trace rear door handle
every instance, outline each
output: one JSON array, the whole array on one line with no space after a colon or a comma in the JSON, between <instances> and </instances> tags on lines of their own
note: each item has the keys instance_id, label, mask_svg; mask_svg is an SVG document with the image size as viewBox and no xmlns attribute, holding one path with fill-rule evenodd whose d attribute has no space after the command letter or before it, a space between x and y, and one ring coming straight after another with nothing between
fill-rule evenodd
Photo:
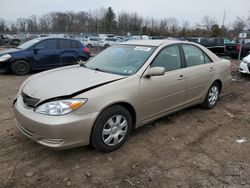
<instances>
[{"instance_id":1,"label":"rear door handle","mask_svg":"<svg viewBox=\"0 0 250 188\"><path fill-rule=\"evenodd\" d=\"M216 70L212 67L210 67L210 72L212 72Z\"/></svg>"},{"instance_id":2,"label":"rear door handle","mask_svg":"<svg viewBox=\"0 0 250 188\"><path fill-rule=\"evenodd\" d=\"M186 78L184 75L180 75L178 78L178 80L182 80Z\"/></svg>"}]
</instances>

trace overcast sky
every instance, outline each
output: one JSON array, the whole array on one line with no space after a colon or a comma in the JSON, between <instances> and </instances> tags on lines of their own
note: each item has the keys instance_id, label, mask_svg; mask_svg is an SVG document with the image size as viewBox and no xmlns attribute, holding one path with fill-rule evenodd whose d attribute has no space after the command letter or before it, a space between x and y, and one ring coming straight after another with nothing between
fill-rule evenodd
<instances>
[{"instance_id":1,"label":"overcast sky","mask_svg":"<svg viewBox=\"0 0 250 188\"><path fill-rule=\"evenodd\" d=\"M238 16L245 18L250 14L250 0L164 0L100 0L0 0L0 18L10 21L14 20L19 17L27 17L34 14L39 16L52 11L79 11L83 10L85 11L99 9L101 6L106 8L110 6L114 9L115 13L119 12L123 10L129 12L136 12L140 15L146 17L162 18L167 17L174 17L181 21L186 20L193 24L200 22L203 16L208 15L212 17L215 17L219 24L222 24L224 10L226 9L226 21L225 25L228 25Z\"/></svg>"}]
</instances>

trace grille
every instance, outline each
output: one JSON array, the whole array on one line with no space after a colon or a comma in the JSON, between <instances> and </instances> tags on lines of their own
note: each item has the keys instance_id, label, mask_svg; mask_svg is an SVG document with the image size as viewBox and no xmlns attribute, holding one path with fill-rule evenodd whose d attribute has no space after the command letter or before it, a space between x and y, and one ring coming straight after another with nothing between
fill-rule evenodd
<instances>
[{"instance_id":1,"label":"grille","mask_svg":"<svg viewBox=\"0 0 250 188\"><path fill-rule=\"evenodd\" d=\"M38 103L40 100L41 99L34 98L29 96L24 93L22 93L22 95L23 101L26 106L34 108Z\"/></svg>"}]
</instances>

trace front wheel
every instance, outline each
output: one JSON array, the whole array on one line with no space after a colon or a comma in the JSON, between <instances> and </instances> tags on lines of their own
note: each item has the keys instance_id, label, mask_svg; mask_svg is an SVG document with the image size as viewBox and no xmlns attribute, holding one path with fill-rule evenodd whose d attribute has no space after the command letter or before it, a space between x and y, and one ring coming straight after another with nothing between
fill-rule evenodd
<instances>
[{"instance_id":1,"label":"front wheel","mask_svg":"<svg viewBox=\"0 0 250 188\"><path fill-rule=\"evenodd\" d=\"M109 44L105 44L104 47L105 49L111 46Z\"/></svg>"},{"instance_id":2,"label":"front wheel","mask_svg":"<svg viewBox=\"0 0 250 188\"><path fill-rule=\"evenodd\" d=\"M80 64L79 63L87 61L87 58L82 57L78 57L76 60L76 64Z\"/></svg>"},{"instance_id":3,"label":"front wheel","mask_svg":"<svg viewBox=\"0 0 250 188\"><path fill-rule=\"evenodd\" d=\"M220 87L218 83L216 81L210 88L204 101L202 105L203 108L209 109L213 108L216 104L216 103L218 100L220 91Z\"/></svg>"},{"instance_id":4,"label":"front wheel","mask_svg":"<svg viewBox=\"0 0 250 188\"><path fill-rule=\"evenodd\" d=\"M117 105L108 108L102 112L96 121L96 122L93 128L91 136L91 143L93 147L100 151L105 152L110 152L115 150L122 146L127 139L131 132L132 128L132 118L128 110L121 106Z\"/></svg>"},{"instance_id":5,"label":"front wheel","mask_svg":"<svg viewBox=\"0 0 250 188\"><path fill-rule=\"evenodd\" d=\"M19 75L25 75L29 73L31 68L29 63L28 62L23 60L20 60L15 62L11 65L11 69L14 74Z\"/></svg>"}]
</instances>

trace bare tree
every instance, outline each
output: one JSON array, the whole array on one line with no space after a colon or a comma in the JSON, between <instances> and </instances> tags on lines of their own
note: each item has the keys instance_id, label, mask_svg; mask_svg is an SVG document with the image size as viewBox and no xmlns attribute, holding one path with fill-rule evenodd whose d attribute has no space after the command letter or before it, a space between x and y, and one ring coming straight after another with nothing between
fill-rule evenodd
<instances>
[{"instance_id":1,"label":"bare tree","mask_svg":"<svg viewBox=\"0 0 250 188\"><path fill-rule=\"evenodd\" d=\"M27 28L27 19L22 17L17 18L17 21L16 22L18 30L22 32L26 32Z\"/></svg>"},{"instance_id":2,"label":"bare tree","mask_svg":"<svg viewBox=\"0 0 250 188\"><path fill-rule=\"evenodd\" d=\"M0 32L3 33L6 31L6 21L4 19L0 19Z\"/></svg>"},{"instance_id":3,"label":"bare tree","mask_svg":"<svg viewBox=\"0 0 250 188\"><path fill-rule=\"evenodd\" d=\"M118 23L117 25L118 29L118 33L122 34L123 35L127 34L129 31L130 16L129 14L125 12L122 12L118 14Z\"/></svg>"},{"instance_id":4,"label":"bare tree","mask_svg":"<svg viewBox=\"0 0 250 188\"><path fill-rule=\"evenodd\" d=\"M49 32L51 31L51 22L49 14L46 14L39 18L38 30L41 32L46 32L44 33Z\"/></svg>"},{"instance_id":5,"label":"bare tree","mask_svg":"<svg viewBox=\"0 0 250 188\"><path fill-rule=\"evenodd\" d=\"M204 16L201 21L201 25L206 28L207 32L211 32L211 29L213 25L217 24L217 23L216 19L211 17L207 15L208 16Z\"/></svg>"},{"instance_id":6,"label":"bare tree","mask_svg":"<svg viewBox=\"0 0 250 188\"><path fill-rule=\"evenodd\" d=\"M38 26L37 21L37 16L35 15L34 15L30 16L30 17L26 19L27 29L28 32L37 32L38 30L37 24Z\"/></svg>"},{"instance_id":7,"label":"bare tree","mask_svg":"<svg viewBox=\"0 0 250 188\"><path fill-rule=\"evenodd\" d=\"M179 28L179 21L175 18L172 17L167 20L168 22L168 26L170 33L172 33L174 35L178 32Z\"/></svg>"},{"instance_id":8,"label":"bare tree","mask_svg":"<svg viewBox=\"0 0 250 188\"><path fill-rule=\"evenodd\" d=\"M16 23L12 22L10 24L10 32L13 34L17 33L18 29L16 26Z\"/></svg>"},{"instance_id":9,"label":"bare tree","mask_svg":"<svg viewBox=\"0 0 250 188\"><path fill-rule=\"evenodd\" d=\"M239 33L243 31L246 25L245 21L239 17L237 17L234 22L233 25L233 34L236 36L238 36Z\"/></svg>"}]
</instances>

